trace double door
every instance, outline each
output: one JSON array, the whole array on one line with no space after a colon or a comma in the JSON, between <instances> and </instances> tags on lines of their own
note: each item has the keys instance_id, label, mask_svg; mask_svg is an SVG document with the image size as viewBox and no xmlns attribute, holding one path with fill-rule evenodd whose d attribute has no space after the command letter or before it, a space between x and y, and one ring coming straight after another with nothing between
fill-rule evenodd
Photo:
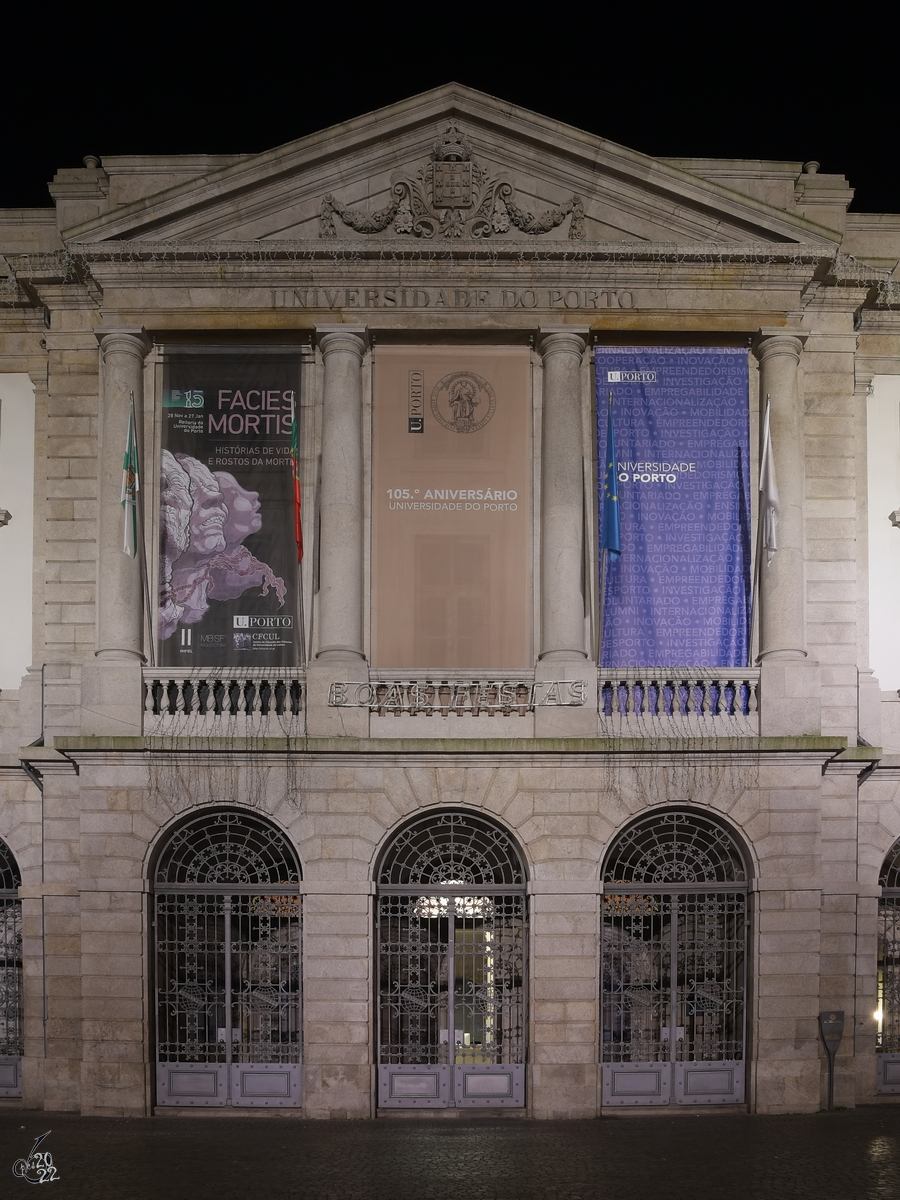
<instances>
[{"instance_id":1,"label":"double door","mask_svg":"<svg viewBox=\"0 0 900 1200\"><path fill-rule=\"evenodd\" d=\"M879 901L878 916L877 1006L876 1010L877 1092L888 1094L900 1094L900 889L885 889Z\"/></svg>"},{"instance_id":2,"label":"double door","mask_svg":"<svg viewBox=\"0 0 900 1200\"><path fill-rule=\"evenodd\" d=\"M602 939L602 1090L604 1106L739 1103L744 1099L747 918L746 890L619 890L612 883L605 894Z\"/></svg>"},{"instance_id":3,"label":"double door","mask_svg":"<svg viewBox=\"0 0 900 1200\"><path fill-rule=\"evenodd\" d=\"M159 892L154 898L154 926L156 949L157 1104L165 1106L221 1106L294 1107L300 1105L300 915L298 894L252 892L246 889L207 889L201 894L178 890Z\"/></svg>"},{"instance_id":4,"label":"double door","mask_svg":"<svg viewBox=\"0 0 900 1200\"><path fill-rule=\"evenodd\" d=\"M525 960L526 914L524 894L492 894L468 895L442 888L430 894L405 892L383 893L378 898L378 972L379 976L378 1103L381 1108L447 1107L523 1107L525 1100Z\"/></svg>"},{"instance_id":5,"label":"double door","mask_svg":"<svg viewBox=\"0 0 900 1200\"><path fill-rule=\"evenodd\" d=\"M23 1044L22 989L22 906L17 894L0 892L0 1097L19 1097L22 1093L21 1067Z\"/></svg>"}]
</instances>

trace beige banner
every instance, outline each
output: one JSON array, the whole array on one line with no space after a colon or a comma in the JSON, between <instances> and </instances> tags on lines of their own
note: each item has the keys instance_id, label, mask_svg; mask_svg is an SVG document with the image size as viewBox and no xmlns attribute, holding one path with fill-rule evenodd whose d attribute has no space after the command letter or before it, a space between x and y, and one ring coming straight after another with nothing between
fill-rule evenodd
<instances>
[{"instance_id":1,"label":"beige banner","mask_svg":"<svg viewBox=\"0 0 900 1200\"><path fill-rule=\"evenodd\" d=\"M530 353L527 348L442 348L378 347L374 359L372 663L377 667L429 669L526 669L532 666L532 490L531 435L532 411Z\"/></svg>"}]
</instances>

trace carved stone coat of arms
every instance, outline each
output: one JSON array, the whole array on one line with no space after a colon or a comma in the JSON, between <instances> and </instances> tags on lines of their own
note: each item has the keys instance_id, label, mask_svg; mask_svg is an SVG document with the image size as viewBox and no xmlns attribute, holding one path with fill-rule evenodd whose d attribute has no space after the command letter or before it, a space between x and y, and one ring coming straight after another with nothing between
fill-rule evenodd
<instances>
[{"instance_id":1,"label":"carved stone coat of arms","mask_svg":"<svg viewBox=\"0 0 900 1200\"><path fill-rule=\"evenodd\" d=\"M434 145L430 159L412 178L401 174L392 176L390 202L382 209L369 213L349 208L331 193L323 198L320 211L320 237L337 238L335 218L357 233L367 235L393 231L396 235L428 239L442 236L482 239L504 234L514 228L531 235L544 234L558 227L570 216L568 239L579 240L584 238L584 207L581 197L574 194L557 206L535 216L516 203L514 186L501 176L493 176L472 159L471 148L465 135L453 121Z\"/></svg>"}]
</instances>

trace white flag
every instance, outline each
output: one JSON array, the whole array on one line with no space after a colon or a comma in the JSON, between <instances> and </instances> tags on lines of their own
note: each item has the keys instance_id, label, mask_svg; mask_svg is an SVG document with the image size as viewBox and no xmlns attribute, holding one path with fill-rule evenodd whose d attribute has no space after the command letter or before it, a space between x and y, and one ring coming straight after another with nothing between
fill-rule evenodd
<instances>
[{"instance_id":1,"label":"white flag","mask_svg":"<svg viewBox=\"0 0 900 1200\"><path fill-rule=\"evenodd\" d=\"M762 531L761 543L767 554L767 565L771 563L774 554L777 550L777 530L779 514L779 500L770 427L770 403L767 395L764 426L763 446L760 467L759 489L760 495L760 518Z\"/></svg>"}]
</instances>

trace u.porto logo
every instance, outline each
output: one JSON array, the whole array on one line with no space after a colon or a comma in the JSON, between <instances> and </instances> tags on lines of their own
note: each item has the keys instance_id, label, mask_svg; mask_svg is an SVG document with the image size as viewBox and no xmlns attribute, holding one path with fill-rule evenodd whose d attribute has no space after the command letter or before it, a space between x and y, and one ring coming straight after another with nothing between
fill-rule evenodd
<instances>
[{"instance_id":1,"label":"u.porto logo","mask_svg":"<svg viewBox=\"0 0 900 1200\"><path fill-rule=\"evenodd\" d=\"M451 431L464 434L480 430L491 420L495 412L497 402L495 393L489 382L471 371L459 371L446 376L439 381L433 390L431 398L431 409L434 416L443 427Z\"/></svg>"}]
</instances>

